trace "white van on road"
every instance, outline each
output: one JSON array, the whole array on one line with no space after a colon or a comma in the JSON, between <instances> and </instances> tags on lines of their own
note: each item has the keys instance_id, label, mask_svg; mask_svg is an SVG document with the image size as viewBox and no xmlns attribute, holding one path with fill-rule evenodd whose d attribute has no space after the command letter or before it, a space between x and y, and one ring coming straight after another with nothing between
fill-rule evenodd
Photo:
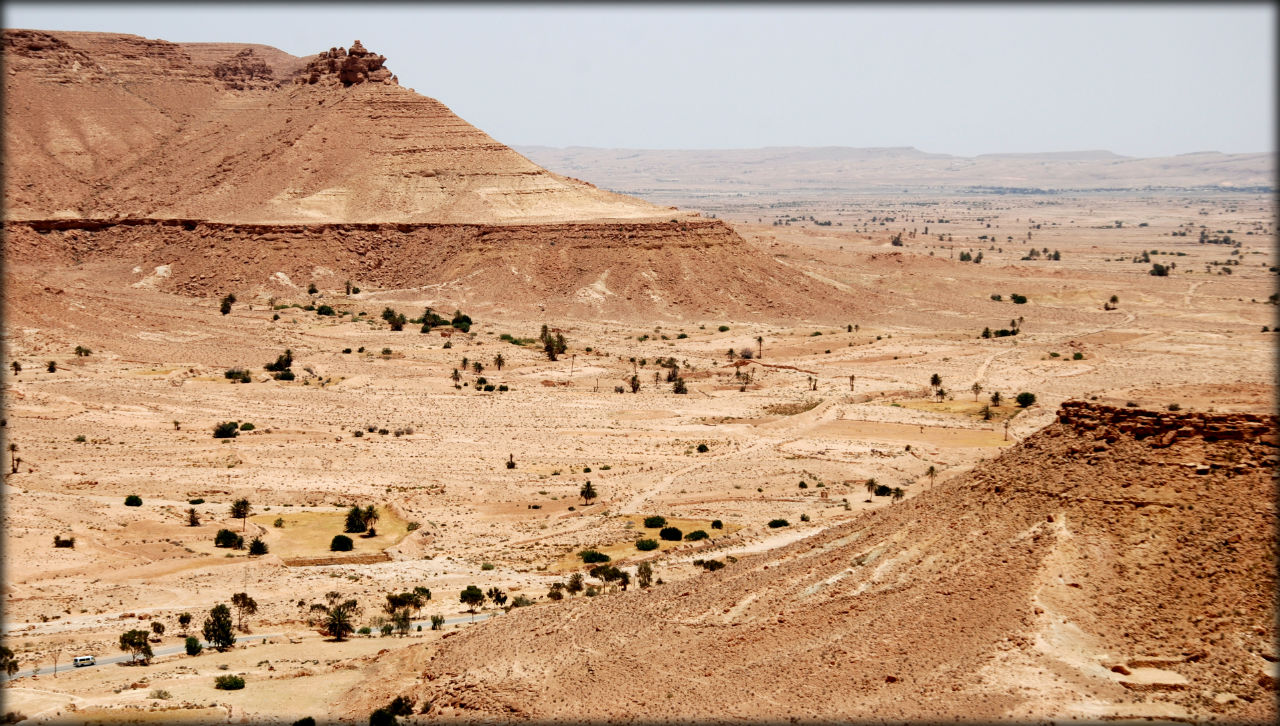
<instances>
[{"instance_id":1,"label":"white van on road","mask_svg":"<svg viewBox=\"0 0 1280 726\"><path fill-rule=\"evenodd\" d=\"M91 666L96 664L95 656L89 655L84 656L75 656L73 659L73 665L76 667L80 667Z\"/></svg>"}]
</instances>

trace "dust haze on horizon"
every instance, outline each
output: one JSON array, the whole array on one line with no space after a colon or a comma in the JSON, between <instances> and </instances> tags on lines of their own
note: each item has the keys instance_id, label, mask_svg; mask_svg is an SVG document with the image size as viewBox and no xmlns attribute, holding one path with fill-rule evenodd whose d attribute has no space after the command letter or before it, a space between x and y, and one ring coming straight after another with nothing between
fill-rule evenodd
<instances>
[{"instance_id":1,"label":"dust haze on horizon","mask_svg":"<svg viewBox=\"0 0 1280 726\"><path fill-rule=\"evenodd\" d=\"M1208 6L874 6L539 6L371 5L354 10L332 5L113 5L7 3L4 27L119 32L178 42L240 42L268 44L300 57L359 39L385 56L403 85L438 100L506 144L651 149L756 148L774 146L914 147L928 152L958 155L1104 150L1127 156L1167 156L1204 151L1235 153L1274 151L1275 9L1267 4Z\"/></svg>"}]
</instances>

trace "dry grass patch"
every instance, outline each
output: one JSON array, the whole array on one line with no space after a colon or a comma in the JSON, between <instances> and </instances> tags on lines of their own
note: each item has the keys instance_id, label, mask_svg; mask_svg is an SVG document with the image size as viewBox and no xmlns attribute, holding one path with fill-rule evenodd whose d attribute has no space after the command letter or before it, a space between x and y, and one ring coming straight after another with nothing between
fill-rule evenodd
<instances>
[{"instance_id":1,"label":"dry grass patch","mask_svg":"<svg viewBox=\"0 0 1280 726\"><path fill-rule=\"evenodd\" d=\"M290 513L265 512L252 516L249 520L267 529L263 539L267 543L270 553L283 557L317 557L330 555L330 544L334 536L344 534L352 539L354 545L353 554L379 552L399 542L408 533L407 522L399 518L388 509L378 507L380 518L375 525L377 536L370 538L357 534L344 532L346 511L313 511ZM272 525L278 517L283 520L283 527L277 528Z\"/></svg>"},{"instance_id":2,"label":"dry grass patch","mask_svg":"<svg viewBox=\"0 0 1280 726\"><path fill-rule=\"evenodd\" d=\"M967 416L981 421L983 406L989 406L993 421L1001 421L1011 418L1017 414L1021 409L1014 405L1003 404L999 406L991 406L984 396L978 401L952 400L940 402L925 399L906 400L883 404L935 413Z\"/></svg>"}]
</instances>

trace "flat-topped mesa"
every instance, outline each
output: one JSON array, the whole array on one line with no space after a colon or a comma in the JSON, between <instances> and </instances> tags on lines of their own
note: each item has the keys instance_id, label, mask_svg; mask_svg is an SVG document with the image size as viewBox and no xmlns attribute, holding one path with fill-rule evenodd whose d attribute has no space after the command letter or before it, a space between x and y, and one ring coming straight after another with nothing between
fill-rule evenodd
<instances>
[{"instance_id":1,"label":"flat-topped mesa","mask_svg":"<svg viewBox=\"0 0 1280 726\"><path fill-rule=\"evenodd\" d=\"M344 87L366 82L379 82L398 85L398 79L384 65L386 60L385 56L375 54L365 49L360 40L356 39L348 50L341 47L336 47L320 53L300 72L295 81L296 83L315 84L323 82L340 82Z\"/></svg>"}]
</instances>

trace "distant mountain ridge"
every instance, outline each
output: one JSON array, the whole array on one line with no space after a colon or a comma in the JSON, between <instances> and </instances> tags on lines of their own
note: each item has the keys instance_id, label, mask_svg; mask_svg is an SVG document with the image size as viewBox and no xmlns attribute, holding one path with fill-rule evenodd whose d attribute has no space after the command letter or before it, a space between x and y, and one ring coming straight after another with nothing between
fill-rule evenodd
<instances>
[{"instance_id":1,"label":"distant mountain ridge","mask_svg":"<svg viewBox=\"0 0 1280 726\"><path fill-rule=\"evenodd\" d=\"M1228 154L1213 151L1152 158L1130 157L1103 150L1025 153L996 153L967 157L928 152L912 147L863 148L843 147L768 147L752 149L657 150L577 147L517 146L519 152L547 169L587 180L603 188L644 197L656 203L690 202L701 196L756 195L817 197L852 193L951 192L991 189L1066 191L1133 189L1273 189L1276 171L1275 152Z\"/></svg>"}]
</instances>

